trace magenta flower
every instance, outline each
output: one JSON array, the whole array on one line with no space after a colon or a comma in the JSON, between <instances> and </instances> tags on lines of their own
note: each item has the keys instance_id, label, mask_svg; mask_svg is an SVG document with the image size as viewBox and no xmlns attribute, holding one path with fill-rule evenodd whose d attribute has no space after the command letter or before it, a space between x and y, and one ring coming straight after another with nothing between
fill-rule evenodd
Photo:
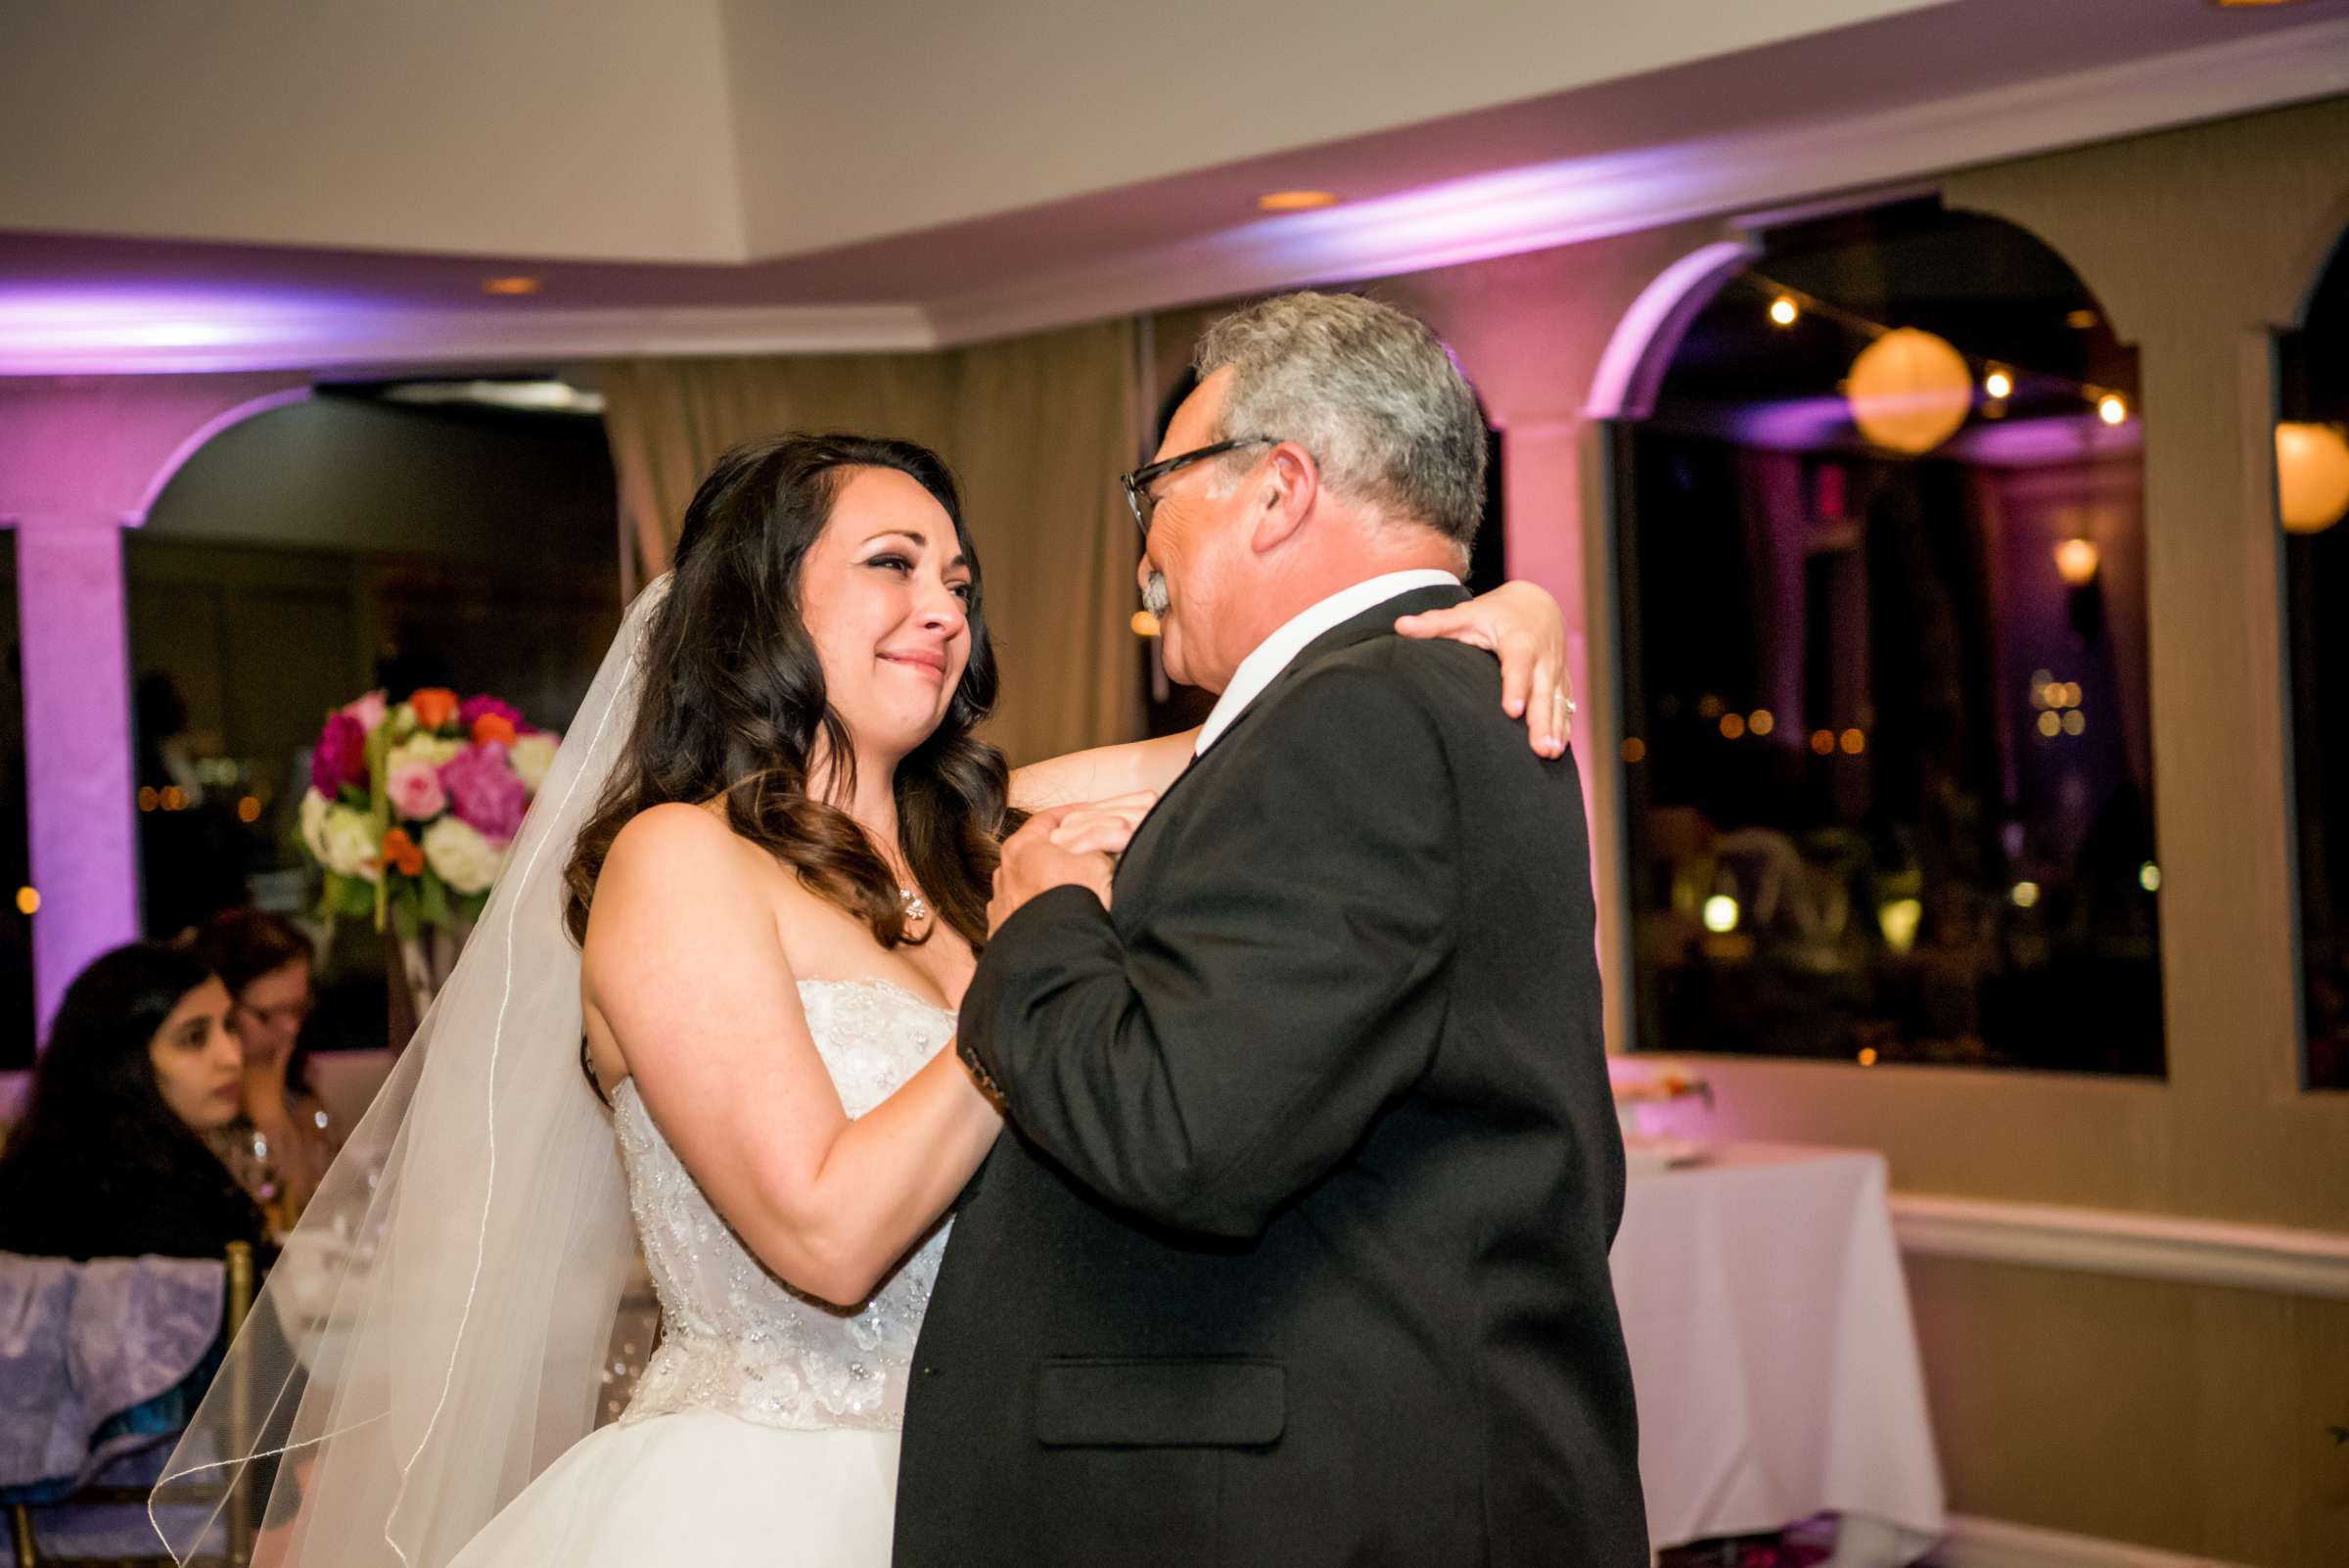
<instances>
[{"instance_id":1,"label":"magenta flower","mask_svg":"<svg viewBox=\"0 0 2349 1568\"><path fill-rule=\"evenodd\" d=\"M311 785L331 802L345 784L364 786L368 777L366 757L367 729L361 720L347 713L340 712L329 715L311 759Z\"/></svg>"},{"instance_id":2,"label":"magenta flower","mask_svg":"<svg viewBox=\"0 0 2349 1568\"><path fill-rule=\"evenodd\" d=\"M521 825L528 805L529 789L508 763L506 746L496 743L469 746L439 768L439 781L457 817L499 846L511 840Z\"/></svg>"},{"instance_id":3,"label":"magenta flower","mask_svg":"<svg viewBox=\"0 0 2349 1568\"><path fill-rule=\"evenodd\" d=\"M457 721L460 728L467 735L472 735L477 718L486 715L493 715L505 718L519 735L527 729L520 711L508 703L489 695L477 695L462 702L458 711Z\"/></svg>"}]
</instances>

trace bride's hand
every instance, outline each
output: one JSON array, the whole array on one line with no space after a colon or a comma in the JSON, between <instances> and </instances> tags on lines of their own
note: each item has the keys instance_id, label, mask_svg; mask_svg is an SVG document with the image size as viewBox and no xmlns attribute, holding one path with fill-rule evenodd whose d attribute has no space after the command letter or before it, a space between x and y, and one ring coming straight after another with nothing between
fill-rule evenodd
<instances>
[{"instance_id":1,"label":"bride's hand","mask_svg":"<svg viewBox=\"0 0 2349 1568\"><path fill-rule=\"evenodd\" d=\"M1543 757L1562 757L1570 738L1575 706L1566 662L1565 626L1561 608L1550 594L1531 582L1513 581L1464 604L1398 619L1396 632L1408 638L1456 640L1497 654L1501 664L1503 708L1511 717L1525 717L1533 750Z\"/></svg>"},{"instance_id":2,"label":"bride's hand","mask_svg":"<svg viewBox=\"0 0 2349 1568\"><path fill-rule=\"evenodd\" d=\"M1155 791L1141 791L1071 807L1050 835L1054 846L1077 854L1099 853L1115 855L1123 853L1128 842L1159 797Z\"/></svg>"}]
</instances>

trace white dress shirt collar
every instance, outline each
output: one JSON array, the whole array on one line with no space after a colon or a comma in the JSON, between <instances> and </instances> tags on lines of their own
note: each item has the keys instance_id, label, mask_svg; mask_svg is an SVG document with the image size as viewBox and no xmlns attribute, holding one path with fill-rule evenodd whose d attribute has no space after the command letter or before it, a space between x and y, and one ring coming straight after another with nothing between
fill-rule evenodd
<instances>
[{"instance_id":1,"label":"white dress shirt collar","mask_svg":"<svg viewBox=\"0 0 2349 1568\"><path fill-rule=\"evenodd\" d=\"M1203 755L1294 660L1316 638L1381 603L1413 590L1436 586L1460 587L1458 576L1439 570L1419 569L1383 575L1355 583L1304 610L1265 638L1237 667L1230 681L1207 718L1195 743L1194 756Z\"/></svg>"}]
</instances>

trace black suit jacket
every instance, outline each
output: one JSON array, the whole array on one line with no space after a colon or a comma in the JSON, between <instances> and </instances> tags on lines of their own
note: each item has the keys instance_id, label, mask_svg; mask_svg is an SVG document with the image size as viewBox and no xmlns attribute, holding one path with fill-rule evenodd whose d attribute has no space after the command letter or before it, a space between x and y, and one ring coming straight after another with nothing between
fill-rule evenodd
<instances>
[{"instance_id":1,"label":"black suit jacket","mask_svg":"<svg viewBox=\"0 0 2349 1568\"><path fill-rule=\"evenodd\" d=\"M1395 638L1394 618L1463 597L1436 588L1391 600L1315 641L1165 796L1122 859L1110 912L1084 889L1054 889L1004 923L961 1007L961 1043L1000 1084L1013 1122L960 1212L917 1351L902 1450L895 1559L899 1568L1100 1568L1104 1565L1638 1568L1647 1562L1631 1380L1606 1262L1623 1192L1623 1159L1603 1056L1586 830L1573 763L1539 760L1500 710L1494 661L1460 645Z\"/></svg>"}]
</instances>

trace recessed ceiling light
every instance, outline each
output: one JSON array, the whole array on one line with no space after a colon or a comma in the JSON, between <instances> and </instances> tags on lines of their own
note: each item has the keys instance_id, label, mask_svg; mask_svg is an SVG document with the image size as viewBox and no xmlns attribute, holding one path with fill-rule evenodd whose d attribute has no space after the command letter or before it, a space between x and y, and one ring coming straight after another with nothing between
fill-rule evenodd
<instances>
[{"instance_id":1,"label":"recessed ceiling light","mask_svg":"<svg viewBox=\"0 0 2349 1568\"><path fill-rule=\"evenodd\" d=\"M1261 210L1271 212L1308 210L1339 205L1340 197L1334 192L1311 190L1287 190L1267 193L1259 196L1257 204Z\"/></svg>"},{"instance_id":2,"label":"recessed ceiling light","mask_svg":"<svg viewBox=\"0 0 2349 1568\"><path fill-rule=\"evenodd\" d=\"M496 296L524 296L538 293L542 286L542 280L538 277L518 275L495 277L484 280L483 290L485 294Z\"/></svg>"}]
</instances>

